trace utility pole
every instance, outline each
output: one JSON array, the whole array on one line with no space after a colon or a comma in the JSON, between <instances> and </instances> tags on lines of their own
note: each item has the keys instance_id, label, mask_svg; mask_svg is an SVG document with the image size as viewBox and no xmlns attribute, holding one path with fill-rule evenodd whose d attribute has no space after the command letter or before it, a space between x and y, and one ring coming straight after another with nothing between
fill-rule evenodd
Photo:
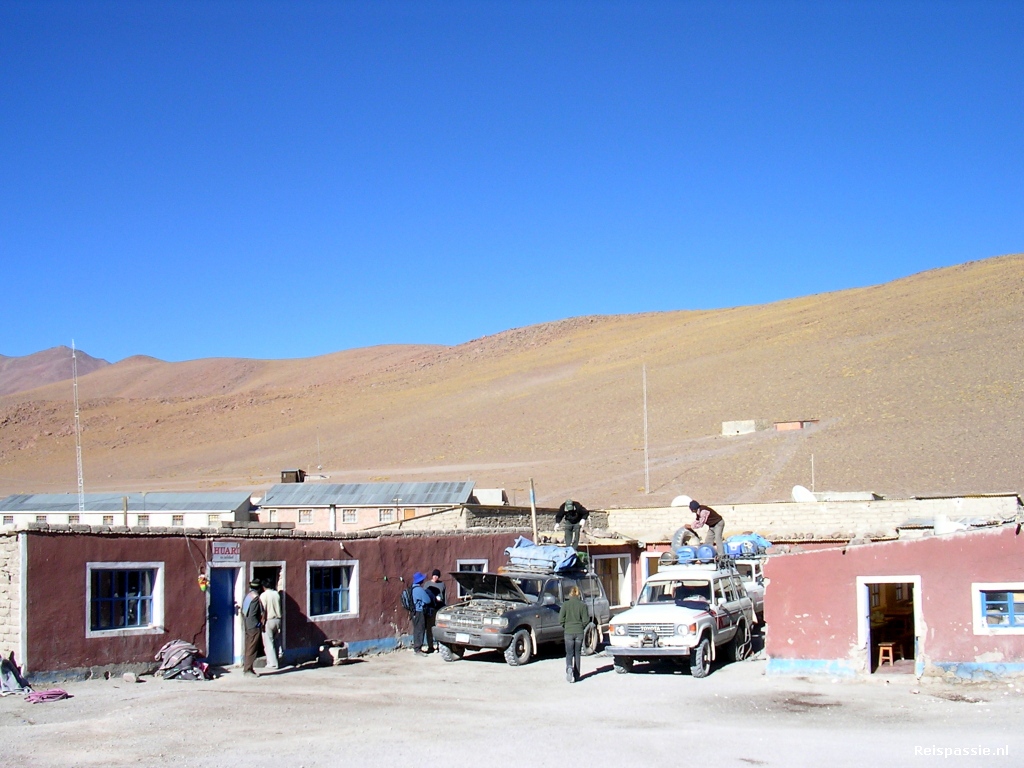
<instances>
[{"instance_id":1,"label":"utility pole","mask_svg":"<svg viewBox=\"0 0 1024 768\"><path fill-rule=\"evenodd\" d=\"M538 543L537 518L534 481L532 477L530 479L530 496L531 514L533 538L534 543Z\"/></svg>"},{"instance_id":2,"label":"utility pole","mask_svg":"<svg viewBox=\"0 0 1024 768\"><path fill-rule=\"evenodd\" d=\"M643 416L644 438L645 487L645 494L650 494L649 457L648 424L647 385L647 376L646 365L644 362L643 367Z\"/></svg>"},{"instance_id":3,"label":"utility pole","mask_svg":"<svg viewBox=\"0 0 1024 768\"><path fill-rule=\"evenodd\" d=\"M85 509L81 438L80 415L77 370L77 359L74 340L72 340L73 385L74 401L74 415L76 443L77 485L79 515L83 514Z\"/></svg>"}]
</instances>

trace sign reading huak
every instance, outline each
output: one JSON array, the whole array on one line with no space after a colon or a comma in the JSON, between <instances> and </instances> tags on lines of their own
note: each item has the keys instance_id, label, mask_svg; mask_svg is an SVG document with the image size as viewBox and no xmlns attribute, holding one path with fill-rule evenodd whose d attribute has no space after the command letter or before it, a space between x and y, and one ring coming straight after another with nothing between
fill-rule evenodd
<instances>
[{"instance_id":1,"label":"sign reading huak","mask_svg":"<svg viewBox=\"0 0 1024 768\"><path fill-rule=\"evenodd\" d=\"M240 542L220 542L214 541L212 544L212 562L240 562Z\"/></svg>"}]
</instances>

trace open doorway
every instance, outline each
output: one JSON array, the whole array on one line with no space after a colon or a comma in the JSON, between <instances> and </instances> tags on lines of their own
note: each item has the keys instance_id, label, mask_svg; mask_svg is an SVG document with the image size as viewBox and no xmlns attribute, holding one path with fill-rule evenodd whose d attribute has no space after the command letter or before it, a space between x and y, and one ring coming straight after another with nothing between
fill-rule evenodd
<instances>
[{"instance_id":1,"label":"open doorway","mask_svg":"<svg viewBox=\"0 0 1024 768\"><path fill-rule=\"evenodd\" d=\"M916 580L880 581L865 580L862 589L866 589L868 667L871 673L913 673L916 666L917 648L916 605L917 596Z\"/></svg>"}]
</instances>

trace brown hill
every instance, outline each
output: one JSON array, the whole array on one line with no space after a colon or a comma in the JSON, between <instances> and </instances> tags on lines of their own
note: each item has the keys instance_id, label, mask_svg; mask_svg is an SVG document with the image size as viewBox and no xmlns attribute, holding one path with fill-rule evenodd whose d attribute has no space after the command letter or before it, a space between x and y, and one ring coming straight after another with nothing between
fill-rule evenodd
<instances>
[{"instance_id":1,"label":"brown hill","mask_svg":"<svg viewBox=\"0 0 1024 768\"><path fill-rule=\"evenodd\" d=\"M53 382L68 381L72 378L72 350L66 346L59 346L19 358L0 355L0 396L27 390ZM109 365L109 361L95 358L78 349L77 354L78 373L81 376Z\"/></svg>"},{"instance_id":2,"label":"brown hill","mask_svg":"<svg viewBox=\"0 0 1024 768\"><path fill-rule=\"evenodd\" d=\"M593 506L663 505L682 492L712 503L788 498L793 484L811 485L811 455L818 490L870 490L887 494L961 494L1021 489L1024 483L1020 446L1024 400L1024 257L1018 254L927 272L891 284L728 310L578 318L509 331L454 347L398 346L353 350L301 361L201 360L175 364L134 357L81 378L85 481L87 490L264 486L285 466L316 467L318 438L323 469L335 482L472 478L482 487L503 486L524 502L530 476L536 479L540 503L556 503L569 494ZM75 468L71 405L66 385L49 386L0 398L0 492L75 490ZM820 419L818 426L797 432L766 431L739 437L721 437L721 421L737 419ZM644 492L641 368L648 370L651 493Z\"/></svg>"}]
</instances>

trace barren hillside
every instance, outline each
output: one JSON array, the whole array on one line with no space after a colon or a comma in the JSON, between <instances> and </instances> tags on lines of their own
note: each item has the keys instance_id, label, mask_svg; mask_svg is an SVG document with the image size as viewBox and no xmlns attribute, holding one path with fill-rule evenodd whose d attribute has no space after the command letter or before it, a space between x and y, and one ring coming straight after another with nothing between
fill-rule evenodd
<instances>
[{"instance_id":1,"label":"barren hillside","mask_svg":"<svg viewBox=\"0 0 1024 768\"><path fill-rule=\"evenodd\" d=\"M569 494L595 507L666 503L681 492L713 503L787 498L794 483L810 484L813 453L816 488L921 495L1020 490L1024 487L1020 445L1024 429L1024 257L1018 254L932 271L885 285L728 310L579 318L509 331L454 347L398 346L353 350L301 361L204 360L176 363L134 357L80 378L86 490L262 487L274 481L280 468L317 465L317 438L323 470L334 481L472 479L482 486L501 486L524 502L530 476L535 478L541 503L556 503ZM0 493L76 490L70 383L64 382L0 397ZM720 422L737 419L820 419L816 428L722 438ZM641 369L648 370L651 493L644 493Z\"/></svg>"}]
</instances>

